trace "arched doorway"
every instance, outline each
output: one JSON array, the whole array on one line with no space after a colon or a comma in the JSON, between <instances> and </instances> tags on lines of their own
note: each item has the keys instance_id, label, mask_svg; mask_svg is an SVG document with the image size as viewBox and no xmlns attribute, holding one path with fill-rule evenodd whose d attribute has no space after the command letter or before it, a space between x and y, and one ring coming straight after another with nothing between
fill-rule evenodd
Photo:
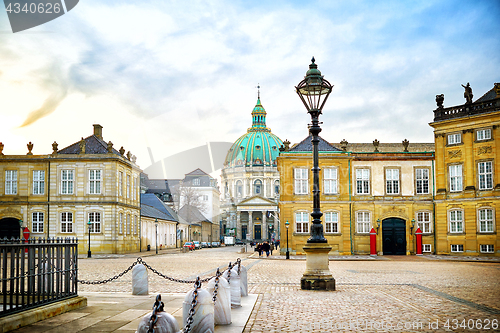
<instances>
[{"instance_id":1,"label":"arched doorway","mask_svg":"<svg viewBox=\"0 0 500 333\"><path fill-rule=\"evenodd\" d=\"M14 238L20 238L20 235L21 231L20 226L19 219L15 218L4 218L0 220L0 237L2 240L5 236L9 239Z\"/></svg>"},{"instance_id":2,"label":"arched doorway","mask_svg":"<svg viewBox=\"0 0 500 333\"><path fill-rule=\"evenodd\" d=\"M406 255L406 224L405 220L398 218L389 218L382 221L383 252L384 255Z\"/></svg>"}]
</instances>

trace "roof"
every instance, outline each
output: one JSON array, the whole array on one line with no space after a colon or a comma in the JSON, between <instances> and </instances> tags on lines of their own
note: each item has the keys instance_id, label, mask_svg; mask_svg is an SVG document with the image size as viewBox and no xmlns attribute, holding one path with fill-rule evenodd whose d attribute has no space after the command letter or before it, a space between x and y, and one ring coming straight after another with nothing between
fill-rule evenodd
<instances>
[{"instance_id":1,"label":"roof","mask_svg":"<svg viewBox=\"0 0 500 333\"><path fill-rule=\"evenodd\" d=\"M152 207L164 214L166 215L166 220L174 221L178 222L179 221L172 216L167 208L167 205L162 202L154 193L142 193L141 196L141 215L142 213L142 206L144 205Z\"/></svg>"},{"instance_id":2,"label":"roof","mask_svg":"<svg viewBox=\"0 0 500 333\"><path fill-rule=\"evenodd\" d=\"M371 143L348 143L347 146L346 151L351 152L355 152L359 153L364 152L375 152L375 146ZM435 147L434 143L409 143L408 148L408 152L435 152ZM378 152L404 152L404 146L400 143L379 143L378 148Z\"/></svg>"},{"instance_id":3,"label":"roof","mask_svg":"<svg viewBox=\"0 0 500 333\"><path fill-rule=\"evenodd\" d=\"M143 204L141 204L141 216L164 220L173 221L177 222L178 221L172 219L172 217L169 213L168 215L161 211L153 207Z\"/></svg>"},{"instance_id":4,"label":"roof","mask_svg":"<svg viewBox=\"0 0 500 333\"><path fill-rule=\"evenodd\" d=\"M189 224L189 223L175 212L170 206L166 205L165 206L165 207L174 218L181 224Z\"/></svg>"},{"instance_id":5,"label":"roof","mask_svg":"<svg viewBox=\"0 0 500 333\"><path fill-rule=\"evenodd\" d=\"M85 154L107 154L107 143L101 139L94 135L92 135L84 139L85 143ZM58 150L58 154L78 154L81 152L80 145L80 141L79 141L65 148ZM112 150L114 154L122 156L117 150L113 148Z\"/></svg>"},{"instance_id":6,"label":"roof","mask_svg":"<svg viewBox=\"0 0 500 333\"><path fill-rule=\"evenodd\" d=\"M212 223L211 222L211 221L206 218L200 211L199 209L191 205L185 205L179 210L178 214L189 223L206 222Z\"/></svg>"},{"instance_id":7,"label":"roof","mask_svg":"<svg viewBox=\"0 0 500 333\"><path fill-rule=\"evenodd\" d=\"M293 146L289 151L296 152L308 151L312 151L313 150L312 141L311 143L312 136L310 135L307 137L299 143ZM319 139L318 150L321 151L342 151L342 150L335 147L331 144L329 143L320 136L319 135Z\"/></svg>"},{"instance_id":8,"label":"roof","mask_svg":"<svg viewBox=\"0 0 500 333\"><path fill-rule=\"evenodd\" d=\"M487 92L481 97L474 102L482 102L492 100L497 98L498 96L499 98L500 90L500 83L495 83L493 88L491 89Z\"/></svg>"},{"instance_id":9,"label":"roof","mask_svg":"<svg viewBox=\"0 0 500 333\"><path fill-rule=\"evenodd\" d=\"M198 168L194 170L189 173L186 174L186 176L191 175L208 175L208 174L199 168Z\"/></svg>"}]
</instances>

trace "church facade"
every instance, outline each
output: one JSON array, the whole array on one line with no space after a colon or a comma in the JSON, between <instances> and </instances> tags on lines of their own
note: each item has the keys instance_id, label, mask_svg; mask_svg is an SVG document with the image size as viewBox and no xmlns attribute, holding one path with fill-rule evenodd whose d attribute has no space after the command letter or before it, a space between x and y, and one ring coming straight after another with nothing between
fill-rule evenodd
<instances>
[{"instance_id":1,"label":"church facade","mask_svg":"<svg viewBox=\"0 0 500 333\"><path fill-rule=\"evenodd\" d=\"M273 240L279 236L279 220L278 205L280 184L276 161L279 154L279 149L282 144L282 140L272 133L266 125L266 112L261 103L259 94L258 100L252 112L252 125L243 136L237 139L228 151L221 174L222 190L221 208L222 216L221 222L222 226L222 234L233 236L238 240L256 241Z\"/></svg>"}]
</instances>

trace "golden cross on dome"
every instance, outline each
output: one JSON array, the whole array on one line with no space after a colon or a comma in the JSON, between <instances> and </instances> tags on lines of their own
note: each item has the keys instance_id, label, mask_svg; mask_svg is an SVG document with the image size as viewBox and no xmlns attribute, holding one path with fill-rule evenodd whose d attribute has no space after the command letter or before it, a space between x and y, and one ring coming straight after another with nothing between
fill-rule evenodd
<instances>
[{"instance_id":1,"label":"golden cross on dome","mask_svg":"<svg viewBox=\"0 0 500 333\"><path fill-rule=\"evenodd\" d=\"M258 89L258 99L260 99L260 85L258 82L258 86L255 87Z\"/></svg>"}]
</instances>

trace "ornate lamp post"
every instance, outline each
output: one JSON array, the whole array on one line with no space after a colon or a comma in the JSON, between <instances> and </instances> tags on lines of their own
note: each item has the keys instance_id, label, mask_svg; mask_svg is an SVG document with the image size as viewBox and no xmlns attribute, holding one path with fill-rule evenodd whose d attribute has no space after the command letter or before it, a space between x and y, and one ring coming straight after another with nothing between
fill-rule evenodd
<instances>
[{"instance_id":1,"label":"ornate lamp post","mask_svg":"<svg viewBox=\"0 0 500 333\"><path fill-rule=\"evenodd\" d=\"M286 232L287 238L286 236L287 242L286 255L286 259L290 259L289 251L288 236L289 224L288 219L285 224L286 228Z\"/></svg>"},{"instance_id":2,"label":"ornate lamp post","mask_svg":"<svg viewBox=\"0 0 500 333\"><path fill-rule=\"evenodd\" d=\"M90 241L91 227L92 224L89 216L89 220L87 224L88 226L88 238L89 236L88 243L88 258L91 258Z\"/></svg>"},{"instance_id":3,"label":"ornate lamp post","mask_svg":"<svg viewBox=\"0 0 500 333\"><path fill-rule=\"evenodd\" d=\"M156 250L156 254L158 254L157 236L158 230L158 221L156 217L155 220L155 242Z\"/></svg>"},{"instance_id":4,"label":"ornate lamp post","mask_svg":"<svg viewBox=\"0 0 500 333\"><path fill-rule=\"evenodd\" d=\"M335 281L329 270L328 254L331 249L323 233L323 226L320 219L322 215L320 208L319 165L319 154L318 150L319 136L321 129L319 125L319 117L333 87L328 81L324 79L317 67L314 56L304 79L295 87L296 91L311 117L312 122L309 127L309 131L312 137L313 155L313 211L311 215L313 219L311 229L310 236L304 249L306 253L306 271L301 280L301 289L310 290L335 290Z\"/></svg>"}]
</instances>

